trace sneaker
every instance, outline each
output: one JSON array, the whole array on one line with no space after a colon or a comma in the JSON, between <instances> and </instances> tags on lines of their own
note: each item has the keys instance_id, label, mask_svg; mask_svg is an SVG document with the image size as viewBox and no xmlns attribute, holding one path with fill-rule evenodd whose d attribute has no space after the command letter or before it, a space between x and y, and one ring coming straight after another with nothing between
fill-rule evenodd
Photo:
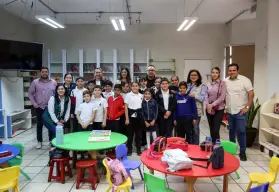
<instances>
[{"instance_id":1,"label":"sneaker","mask_svg":"<svg viewBox=\"0 0 279 192\"><path fill-rule=\"evenodd\" d=\"M132 156L132 151L128 151L127 156Z\"/></svg>"},{"instance_id":2,"label":"sneaker","mask_svg":"<svg viewBox=\"0 0 279 192\"><path fill-rule=\"evenodd\" d=\"M42 147L42 142L38 142L36 148L37 149L41 149Z\"/></svg>"},{"instance_id":3,"label":"sneaker","mask_svg":"<svg viewBox=\"0 0 279 192\"><path fill-rule=\"evenodd\" d=\"M137 155L140 156L142 154L141 149L137 149Z\"/></svg>"},{"instance_id":4,"label":"sneaker","mask_svg":"<svg viewBox=\"0 0 279 192\"><path fill-rule=\"evenodd\" d=\"M239 154L240 160L243 161L247 161L247 157L245 151L243 154L243 152Z\"/></svg>"}]
</instances>

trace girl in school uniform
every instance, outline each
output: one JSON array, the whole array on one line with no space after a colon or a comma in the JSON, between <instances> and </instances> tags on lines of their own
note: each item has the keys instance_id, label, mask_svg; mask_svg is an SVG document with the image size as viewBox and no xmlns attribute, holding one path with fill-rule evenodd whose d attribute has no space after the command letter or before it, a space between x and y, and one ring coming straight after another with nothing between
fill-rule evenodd
<instances>
[{"instance_id":1,"label":"girl in school uniform","mask_svg":"<svg viewBox=\"0 0 279 192\"><path fill-rule=\"evenodd\" d=\"M142 114L145 126L145 133L146 137L147 147L150 148L150 136L152 133L153 141L157 138L156 129L157 128L156 121L158 114L158 106L156 100L152 98L152 89L149 88L145 90L144 94L144 98L142 104Z\"/></svg>"},{"instance_id":2,"label":"girl in school uniform","mask_svg":"<svg viewBox=\"0 0 279 192\"><path fill-rule=\"evenodd\" d=\"M139 93L139 85L136 81L131 84L132 88L132 92L128 93L125 98L125 124L128 125L127 131L128 139L128 156L132 155L132 149L133 137L135 133L135 137L137 152L138 155L141 155L141 144L142 114L142 109L141 111L142 105L143 95Z\"/></svg>"}]
</instances>

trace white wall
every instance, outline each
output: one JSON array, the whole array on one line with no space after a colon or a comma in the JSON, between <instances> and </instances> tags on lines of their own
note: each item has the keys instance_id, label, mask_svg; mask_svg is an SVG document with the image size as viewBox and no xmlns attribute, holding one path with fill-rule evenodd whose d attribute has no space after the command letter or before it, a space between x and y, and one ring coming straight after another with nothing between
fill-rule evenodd
<instances>
[{"instance_id":1,"label":"white wall","mask_svg":"<svg viewBox=\"0 0 279 192\"><path fill-rule=\"evenodd\" d=\"M257 27L256 23L256 19L248 19L244 20L235 20L231 22L228 26L228 30L229 44L234 44L238 45L245 44L253 44L255 43L256 35L256 31Z\"/></svg>"},{"instance_id":2,"label":"white wall","mask_svg":"<svg viewBox=\"0 0 279 192\"><path fill-rule=\"evenodd\" d=\"M211 59L214 66L222 66L224 58L224 45L226 42L226 26L221 24L200 24L195 25L186 32L176 32L176 25L168 24L143 24L128 26L126 32L116 32L111 25L67 25L66 29L62 30L55 30L41 25L36 27L36 40L45 44L45 50L50 49L53 51L53 61L61 61L61 48L67 49L67 56L69 61L78 61L78 49L83 47L86 53L85 61L91 61L95 59L95 49L98 48L103 52L101 62L108 62L112 61L112 49L115 48L119 50L118 60L121 62L129 62L129 49L135 49L135 62L146 62L146 49L151 48L151 58L160 59L176 59L177 74L183 79L184 65L184 59ZM45 59L44 65L48 64Z\"/></svg>"},{"instance_id":3,"label":"white wall","mask_svg":"<svg viewBox=\"0 0 279 192\"><path fill-rule=\"evenodd\" d=\"M0 8L0 38L3 39L15 40L24 41L29 41L33 42L35 39L34 30L34 26L31 24L18 17L11 14Z\"/></svg>"}]
</instances>

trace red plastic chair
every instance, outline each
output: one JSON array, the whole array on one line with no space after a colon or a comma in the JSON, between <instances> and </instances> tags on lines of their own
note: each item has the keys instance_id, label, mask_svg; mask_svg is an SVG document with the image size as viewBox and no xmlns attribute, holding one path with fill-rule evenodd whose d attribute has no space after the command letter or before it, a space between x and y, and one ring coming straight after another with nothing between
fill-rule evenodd
<instances>
[{"instance_id":1,"label":"red plastic chair","mask_svg":"<svg viewBox=\"0 0 279 192\"><path fill-rule=\"evenodd\" d=\"M94 190L97 188L95 187L96 183L99 183L99 179L97 171L97 160L84 160L76 163L77 169L78 167L77 181L76 185L76 189L79 189L81 181L82 182L87 182L91 183L92 189L93 190ZM85 169L88 169L89 171L89 178L85 178Z\"/></svg>"},{"instance_id":2,"label":"red plastic chair","mask_svg":"<svg viewBox=\"0 0 279 192\"><path fill-rule=\"evenodd\" d=\"M51 182L52 178L53 179L60 181L63 185L65 182L65 176L69 176L71 178L73 176L72 173L69 161L69 157L64 157L66 158L55 159L55 158L51 160L50 165L49 175L48 178L48 182ZM54 174L53 176L53 172L54 166L56 163L56 177ZM65 167L67 167L67 171L66 172Z\"/></svg>"},{"instance_id":3,"label":"red plastic chair","mask_svg":"<svg viewBox=\"0 0 279 192\"><path fill-rule=\"evenodd\" d=\"M167 138L167 144L169 144L173 142L174 141L185 141L185 138L177 137L169 137L171 138Z\"/></svg>"}]
</instances>

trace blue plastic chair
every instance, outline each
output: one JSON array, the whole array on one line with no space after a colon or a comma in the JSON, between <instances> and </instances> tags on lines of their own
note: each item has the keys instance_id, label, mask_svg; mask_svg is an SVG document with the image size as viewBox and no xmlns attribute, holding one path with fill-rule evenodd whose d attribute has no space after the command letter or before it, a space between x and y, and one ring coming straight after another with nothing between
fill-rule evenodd
<instances>
[{"instance_id":1,"label":"blue plastic chair","mask_svg":"<svg viewBox=\"0 0 279 192\"><path fill-rule=\"evenodd\" d=\"M270 183L266 183L261 185L260 185L250 189L249 192L268 192L269 184Z\"/></svg>"},{"instance_id":2,"label":"blue plastic chair","mask_svg":"<svg viewBox=\"0 0 279 192\"><path fill-rule=\"evenodd\" d=\"M127 155L127 148L125 144L121 144L117 146L116 146L115 150L116 156L116 158L120 160L123 164L128 174L131 175L130 171L133 170L138 169L142 180L144 180L143 177L140 167L141 166L141 162L137 161L134 161L128 160ZM134 184L132 184L132 189L134 189Z\"/></svg>"}]
</instances>

